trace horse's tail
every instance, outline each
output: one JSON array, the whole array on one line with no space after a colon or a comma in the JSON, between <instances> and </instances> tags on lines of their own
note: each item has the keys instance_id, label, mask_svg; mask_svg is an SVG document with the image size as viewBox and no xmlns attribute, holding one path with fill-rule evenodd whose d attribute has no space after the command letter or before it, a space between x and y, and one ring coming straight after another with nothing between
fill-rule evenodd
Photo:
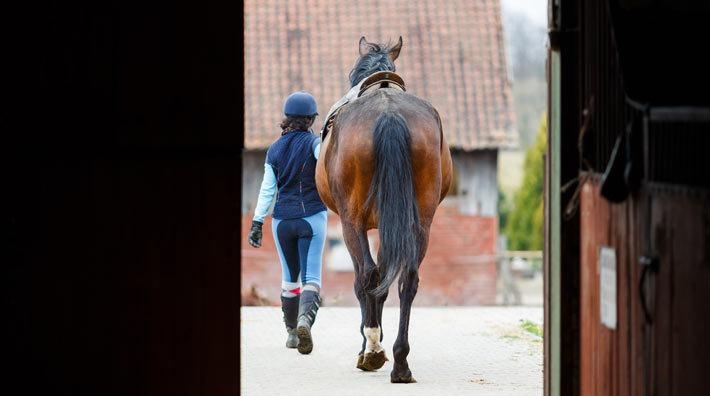
<instances>
[{"instance_id":1,"label":"horse's tail","mask_svg":"<svg viewBox=\"0 0 710 396\"><path fill-rule=\"evenodd\" d=\"M401 282L411 273L417 272L419 251L419 215L415 196L411 154L411 137L407 123L401 115L387 111L378 117L375 123L374 132L375 169L368 199L369 204L374 199L379 220L378 225L380 240L378 259L380 282L373 292L375 296L383 296L399 273Z\"/></svg>"}]
</instances>

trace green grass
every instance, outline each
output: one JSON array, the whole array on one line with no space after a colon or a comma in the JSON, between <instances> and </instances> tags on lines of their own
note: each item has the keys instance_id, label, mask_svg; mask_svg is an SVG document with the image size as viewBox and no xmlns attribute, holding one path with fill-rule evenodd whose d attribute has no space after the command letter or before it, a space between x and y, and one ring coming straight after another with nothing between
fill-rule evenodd
<instances>
[{"instance_id":1,"label":"green grass","mask_svg":"<svg viewBox=\"0 0 710 396\"><path fill-rule=\"evenodd\" d=\"M521 338L521 337L515 334L509 333L505 334L504 333L501 337L502 339L513 340L520 340Z\"/></svg>"},{"instance_id":2,"label":"green grass","mask_svg":"<svg viewBox=\"0 0 710 396\"><path fill-rule=\"evenodd\" d=\"M522 329L532 334L539 336L539 337L543 337L543 331L541 326L529 320L525 319L526 320L520 320L520 325Z\"/></svg>"}]
</instances>

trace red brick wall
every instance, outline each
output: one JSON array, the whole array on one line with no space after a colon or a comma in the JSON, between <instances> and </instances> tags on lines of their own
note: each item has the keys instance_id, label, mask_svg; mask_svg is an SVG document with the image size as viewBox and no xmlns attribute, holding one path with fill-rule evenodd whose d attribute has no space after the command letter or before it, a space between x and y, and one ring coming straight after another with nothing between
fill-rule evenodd
<instances>
[{"instance_id":1,"label":"red brick wall","mask_svg":"<svg viewBox=\"0 0 710 396\"><path fill-rule=\"evenodd\" d=\"M432 305L486 305L495 303L497 274L494 257L497 239L497 218L461 215L455 202L444 201L437 211L432 224L428 251L420 269L420 284L414 304L419 306ZM241 288L245 303L252 300L252 291L276 305L279 301L281 279L279 262L271 232L271 219L267 218L264 225L264 245L259 249L252 248L246 241L253 214L246 214L242 220L242 283ZM323 295L325 305L358 305L353 290L354 272L333 271L324 261L323 270ZM395 283L391 289L386 305L399 305ZM329 218L329 229L336 228L339 221L338 215L330 213ZM376 231L370 233L376 237Z\"/></svg>"}]
</instances>

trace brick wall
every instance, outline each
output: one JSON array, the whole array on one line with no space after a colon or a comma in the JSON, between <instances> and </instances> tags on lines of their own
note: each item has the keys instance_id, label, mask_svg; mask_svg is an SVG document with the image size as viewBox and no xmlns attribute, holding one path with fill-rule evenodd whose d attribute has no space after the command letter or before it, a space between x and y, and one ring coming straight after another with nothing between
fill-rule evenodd
<instances>
[{"instance_id":1,"label":"brick wall","mask_svg":"<svg viewBox=\"0 0 710 396\"><path fill-rule=\"evenodd\" d=\"M420 284L414 304L419 306L432 305L486 305L495 303L497 274L494 257L497 238L497 221L495 217L460 215L456 201L446 199L438 209L432 224L429 246L425 259L420 268ZM263 246L259 249L252 248L246 241L253 214L246 214L242 220L242 281L241 288L244 304L267 300L278 306L281 279L279 262L271 232L271 218L265 220ZM350 270L337 270L326 260L323 265L323 296L325 305L358 305L353 290L354 271ZM331 213L329 217L329 233L337 233L339 217ZM395 283L391 289L386 305L399 305ZM376 230L368 234L376 241ZM329 257L329 244L326 245L325 257ZM346 268L352 267L347 263Z\"/></svg>"}]
</instances>

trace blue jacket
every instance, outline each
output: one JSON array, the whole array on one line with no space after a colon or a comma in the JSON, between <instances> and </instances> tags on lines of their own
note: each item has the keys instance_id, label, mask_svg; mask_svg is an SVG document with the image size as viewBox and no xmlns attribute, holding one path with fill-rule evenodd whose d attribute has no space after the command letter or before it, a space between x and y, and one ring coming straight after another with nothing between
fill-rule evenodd
<instances>
[{"instance_id":1,"label":"blue jacket","mask_svg":"<svg viewBox=\"0 0 710 396\"><path fill-rule=\"evenodd\" d=\"M315 174L316 160L320 146L320 139L309 131L293 131L283 135L269 147L266 158L264 178L255 212L254 220L262 221L273 199L274 187L278 188L278 194L272 217L280 220L307 217L327 209L317 193L315 181Z\"/></svg>"}]
</instances>

